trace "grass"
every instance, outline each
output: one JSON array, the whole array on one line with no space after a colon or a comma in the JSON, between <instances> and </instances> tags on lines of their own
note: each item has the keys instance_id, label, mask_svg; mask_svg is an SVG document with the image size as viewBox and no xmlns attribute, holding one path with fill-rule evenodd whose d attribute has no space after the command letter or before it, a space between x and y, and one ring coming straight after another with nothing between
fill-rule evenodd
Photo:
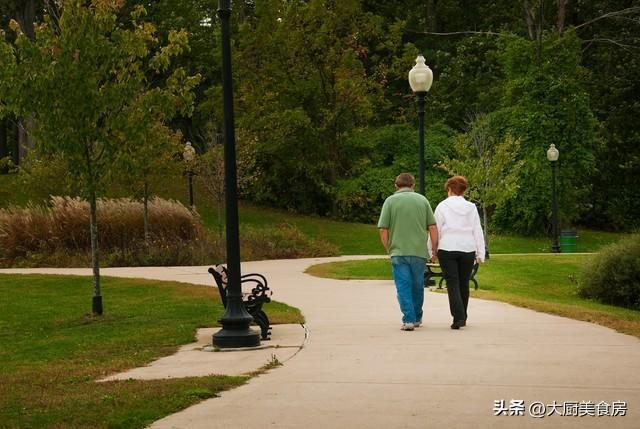
<instances>
[{"instance_id":1,"label":"grass","mask_svg":"<svg viewBox=\"0 0 640 429\"><path fill-rule=\"evenodd\" d=\"M501 301L535 310L599 324L640 338L640 311L602 304L577 296L577 278L583 265L588 262L589 255L497 255L482 265L476 277L480 286L478 291L472 291L471 295L477 298ZM348 261L315 265L306 271L314 276L343 279L391 279L391 268L388 258L359 261Z\"/></svg>"},{"instance_id":2,"label":"grass","mask_svg":"<svg viewBox=\"0 0 640 429\"><path fill-rule=\"evenodd\" d=\"M224 311L215 288L172 282L103 278L102 291L106 314L100 318L89 315L92 291L91 278L70 276L16 275L0 275L0 426L15 428L83 427L88 428L141 428L162 417L246 382L248 377L213 376L151 381L130 380L99 383L93 382L109 374L144 365L162 356L172 354L180 345L193 342L196 328L214 326ZM273 323L298 323L304 320L299 311L280 303L270 303L265 308Z\"/></svg>"}]
</instances>

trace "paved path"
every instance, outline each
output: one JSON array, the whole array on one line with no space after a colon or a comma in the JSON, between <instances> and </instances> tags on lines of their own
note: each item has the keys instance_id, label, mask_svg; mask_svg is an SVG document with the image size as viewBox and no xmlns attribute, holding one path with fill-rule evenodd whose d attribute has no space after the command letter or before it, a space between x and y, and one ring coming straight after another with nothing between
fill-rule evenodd
<instances>
[{"instance_id":1,"label":"paved path","mask_svg":"<svg viewBox=\"0 0 640 429\"><path fill-rule=\"evenodd\" d=\"M451 330L446 294L426 294L424 326L412 332L399 331L400 322L393 284L389 281L343 281L314 278L302 272L314 263L355 257L243 263L243 272L260 272L266 275L274 290L274 298L300 308L304 313L310 333L305 348L283 366L253 379L245 385L156 422L153 429L178 428L462 428L514 427L575 428L640 428L640 340L599 326L523 309L497 302L474 299L470 302L468 326L458 331ZM555 401L561 406L569 401L613 404L616 400L626 402L627 415L623 417L574 417L554 415L540 419L529 417L529 407L534 401L549 405ZM211 284L205 267L104 269L103 275L149 278ZM525 416L493 416L495 400L505 400L508 409L511 400L524 400ZM577 407L589 413L591 404ZM59 270L70 274L74 270Z\"/></svg>"}]
</instances>

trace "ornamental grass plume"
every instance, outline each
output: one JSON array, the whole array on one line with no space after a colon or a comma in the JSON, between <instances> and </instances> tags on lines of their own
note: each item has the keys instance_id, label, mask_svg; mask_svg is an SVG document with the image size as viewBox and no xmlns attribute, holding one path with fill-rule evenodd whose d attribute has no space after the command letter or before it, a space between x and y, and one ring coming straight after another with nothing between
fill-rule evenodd
<instances>
[{"instance_id":1,"label":"ornamental grass plume","mask_svg":"<svg viewBox=\"0 0 640 429\"><path fill-rule=\"evenodd\" d=\"M49 245L48 241L51 236L50 222L46 209L35 205L30 204L24 208L13 206L6 209L0 209L0 258L12 259L25 254L35 249L42 248L47 248Z\"/></svg>"},{"instance_id":2,"label":"ornamental grass plume","mask_svg":"<svg viewBox=\"0 0 640 429\"><path fill-rule=\"evenodd\" d=\"M127 198L115 199L99 199L97 207L98 231L98 241L101 253L105 256L105 261L125 265L145 265L159 263L158 256L164 264L187 264L202 261L207 250L206 232L199 217L178 202L154 198L149 203L150 238L146 242L144 236L143 203ZM89 203L79 198L53 196L47 208L30 204L26 208L12 207L0 210L0 264L11 265L15 260L31 258L35 254L40 256L34 260L47 264L47 258L60 260L60 255L88 255L91 249L89 227Z\"/></svg>"}]
</instances>

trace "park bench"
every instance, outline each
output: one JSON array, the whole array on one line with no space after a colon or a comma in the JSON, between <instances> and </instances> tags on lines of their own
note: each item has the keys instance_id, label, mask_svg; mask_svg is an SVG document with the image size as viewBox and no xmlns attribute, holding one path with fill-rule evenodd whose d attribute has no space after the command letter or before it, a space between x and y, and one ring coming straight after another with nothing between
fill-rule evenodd
<instances>
[{"instance_id":1,"label":"park bench","mask_svg":"<svg viewBox=\"0 0 640 429\"><path fill-rule=\"evenodd\" d=\"M241 275L242 302L246 310L253 318L255 323L260 327L262 340L269 340L271 332L270 322L266 314L262 309L263 304L270 302L272 292L268 285L267 280L263 275L256 273ZM225 308L227 307L227 290L228 282L227 269L222 265L217 265L208 269L208 272L213 276L218 288L221 300Z\"/></svg>"},{"instance_id":2,"label":"park bench","mask_svg":"<svg viewBox=\"0 0 640 429\"><path fill-rule=\"evenodd\" d=\"M428 287L431 281L433 280L435 285L435 278L439 277L440 279L438 283L438 289L442 289L442 287L444 280L442 269L438 263L427 263L424 276L424 286ZM478 288L478 283L475 277L477 272L479 268L479 264L475 262L470 278L470 280L474 285L474 289L477 290Z\"/></svg>"}]
</instances>

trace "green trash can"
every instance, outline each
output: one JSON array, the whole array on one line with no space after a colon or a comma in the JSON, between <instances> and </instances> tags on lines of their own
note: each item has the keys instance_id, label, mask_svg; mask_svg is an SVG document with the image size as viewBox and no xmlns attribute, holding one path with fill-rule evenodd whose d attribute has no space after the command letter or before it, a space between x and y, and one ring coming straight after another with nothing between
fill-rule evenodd
<instances>
[{"instance_id":1,"label":"green trash can","mask_svg":"<svg viewBox=\"0 0 640 429\"><path fill-rule=\"evenodd\" d=\"M565 229L567 230L562 230L559 238L560 252L563 253L577 253L577 231L573 229Z\"/></svg>"}]
</instances>

